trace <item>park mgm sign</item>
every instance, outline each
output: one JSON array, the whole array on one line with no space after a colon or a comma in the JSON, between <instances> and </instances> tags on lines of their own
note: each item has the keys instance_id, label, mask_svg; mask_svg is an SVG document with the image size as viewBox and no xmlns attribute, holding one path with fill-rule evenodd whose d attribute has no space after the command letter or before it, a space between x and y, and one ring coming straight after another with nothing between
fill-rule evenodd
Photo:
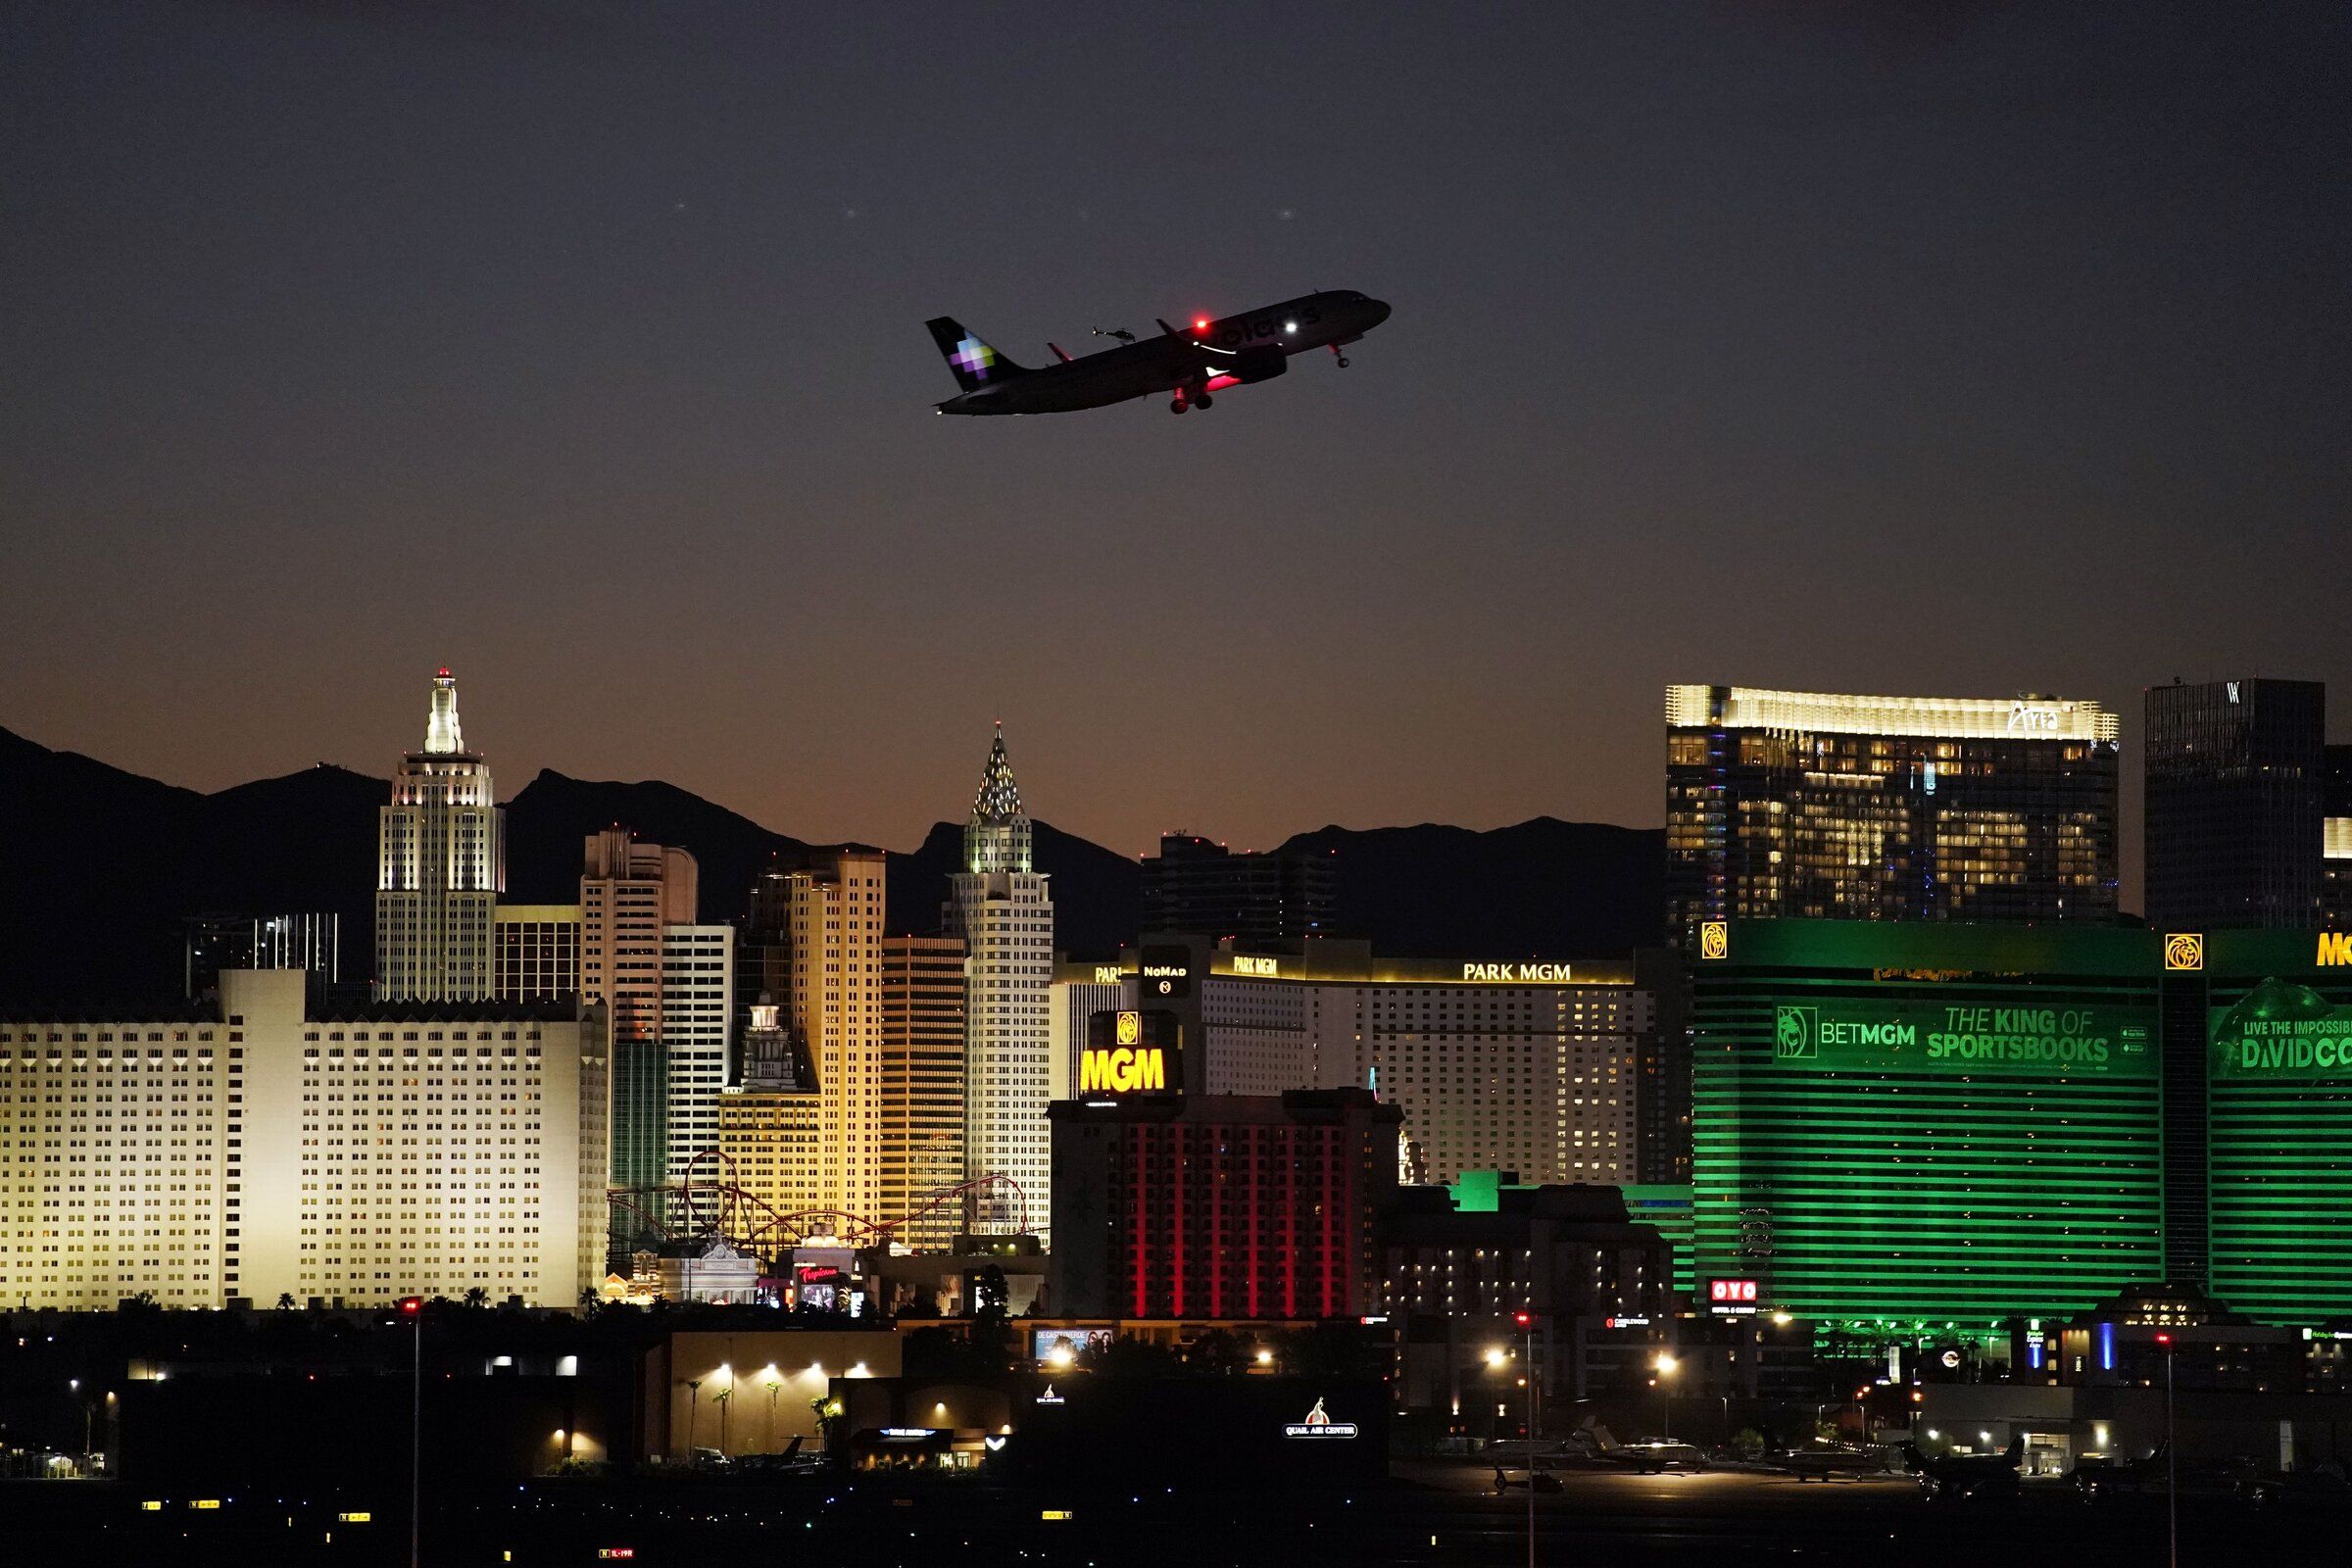
<instances>
[{"instance_id":1,"label":"park mgm sign","mask_svg":"<svg viewBox=\"0 0 2352 1568\"><path fill-rule=\"evenodd\" d=\"M1098 1011L1089 1017L1087 1042L1079 1060L1078 1093L1081 1098L1120 1097L1133 1095L1181 1091L1181 1022L1175 1011L1155 1010Z\"/></svg>"}]
</instances>

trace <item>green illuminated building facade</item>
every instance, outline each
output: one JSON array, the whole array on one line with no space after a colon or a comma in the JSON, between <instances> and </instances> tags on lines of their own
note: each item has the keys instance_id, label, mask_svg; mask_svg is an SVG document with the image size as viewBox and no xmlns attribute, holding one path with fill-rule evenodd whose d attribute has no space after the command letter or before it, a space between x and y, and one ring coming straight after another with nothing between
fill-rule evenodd
<instances>
[{"instance_id":1,"label":"green illuminated building facade","mask_svg":"<svg viewBox=\"0 0 2352 1568\"><path fill-rule=\"evenodd\" d=\"M2076 1309L2164 1273L2158 982L2148 933L2108 928L1788 920L1729 923L1705 934L1693 971L1693 1226L1699 1289L1711 1278L1754 1279L1768 1305L1821 1320L1989 1327L2014 1312Z\"/></svg>"},{"instance_id":2,"label":"green illuminated building facade","mask_svg":"<svg viewBox=\"0 0 2352 1568\"><path fill-rule=\"evenodd\" d=\"M2352 1313L2352 944L2337 946L2344 933L2248 929L2205 934L2198 968L2166 971L2167 1017L2201 1030L2207 1041L2204 1121L2205 1213L2182 1215L2184 1228L2203 1219L2209 1290L2233 1307L2266 1322L2312 1324Z\"/></svg>"},{"instance_id":3,"label":"green illuminated building facade","mask_svg":"<svg viewBox=\"0 0 2352 1568\"><path fill-rule=\"evenodd\" d=\"M1696 1279L1752 1279L1769 1306L1834 1322L1988 1329L2010 1314L2077 1311L2131 1285L2166 1280L2194 1285L2261 1321L2307 1325L2352 1314L2352 943L2336 932L2258 930L2168 933L2113 928L1779 920L1721 923L1702 933L1693 972L1693 1246Z\"/></svg>"}]
</instances>

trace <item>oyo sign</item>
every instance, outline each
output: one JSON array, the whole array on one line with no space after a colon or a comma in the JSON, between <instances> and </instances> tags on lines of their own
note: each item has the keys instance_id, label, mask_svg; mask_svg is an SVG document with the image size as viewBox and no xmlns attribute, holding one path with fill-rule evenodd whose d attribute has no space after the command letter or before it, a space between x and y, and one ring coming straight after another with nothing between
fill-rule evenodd
<instances>
[{"instance_id":1,"label":"oyo sign","mask_svg":"<svg viewBox=\"0 0 2352 1568\"><path fill-rule=\"evenodd\" d=\"M1708 1295L1711 1312L1720 1315L1743 1315L1756 1313L1758 1298L1758 1282L1752 1279L1711 1279L1708 1283Z\"/></svg>"}]
</instances>

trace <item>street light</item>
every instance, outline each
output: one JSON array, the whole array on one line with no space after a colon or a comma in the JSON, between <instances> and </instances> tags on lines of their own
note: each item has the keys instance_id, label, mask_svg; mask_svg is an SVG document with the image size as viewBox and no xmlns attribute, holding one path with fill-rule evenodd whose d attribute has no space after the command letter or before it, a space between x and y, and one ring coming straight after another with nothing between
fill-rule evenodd
<instances>
[{"instance_id":1,"label":"street light","mask_svg":"<svg viewBox=\"0 0 2352 1568\"><path fill-rule=\"evenodd\" d=\"M413 1331L412 1477L410 1568L420 1568L421 1417L421 1332L423 1298L410 1295L399 1299L399 1314L410 1321Z\"/></svg>"},{"instance_id":2,"label":"street light","mask_svg":"<svg viewBox=\"0 0 2352 1568\"><path fill-rule=\"evenodd\" d=\"M1538 1382L1533 1351L1533 1314L1522 1310L1514 1314L1514 1322L1526 1336L1527 1356L1525 1381L1528 1392L1528 1506L1527 1539L1529 1568L1535 1568L1536 1558L1536 1448L1539 1433L1537 1414Z\"/></svg>"},{"instance_id":3,"label":"street light","mask_svg":"<svg viewBox=\"0 0 2352 1568\"><path fill-rule=\"evenodd\" d=\"M1662 1428L1661 1437L1663 1441L1671 1441L1671 1407L1668 1381L1680 1366L1677 1357L1670 1352L1660 1352L1655 1359L1654 1368L1661 1396Z\"/></svg>"},{"instance_id":4,"label":"street light","mask_svg":"<svg viewBox=\"0 0 2352 1568\"><path fill-rule=\"evenodd\" d=\"M713 1396L718 1405L721 1424L719 1446L721 1454L730 1453L728 1431L728 1406L734 1391L735 1380L730 1363L721 1363L714 1376L724 1376L727 1387Z\"/></svg>"},{"instance_id":5,"label":"street light","mask_svg":"<svg viewBox=\"0 0 2352 1568\"><path fill-rule=\"evenodd\" d=\"M2166 1445L2168 1479L2167 1494L2168 1516L2168 1563L2171 1568L2178 1568L2178 1509L2177 1451L2175 1427L2174 1375L2175 1351L2173 1335L2160 1331L2155 1337L2156 1343L2163 1348L2166 1374L2166 1414L2167 1430Z\"/></svg>"}]
</instances>

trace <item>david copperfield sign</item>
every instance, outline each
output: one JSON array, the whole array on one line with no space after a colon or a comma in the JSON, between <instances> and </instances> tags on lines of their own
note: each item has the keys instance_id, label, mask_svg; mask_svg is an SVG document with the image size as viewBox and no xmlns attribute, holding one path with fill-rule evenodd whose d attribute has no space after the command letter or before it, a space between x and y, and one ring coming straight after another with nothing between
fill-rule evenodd
<instances>
[{"instance_id":1,"label":"david copperfield sign","mask_svg":"<svg viewBox=\"0 0 2352 1568\"><path fill-rule=\"evenodd\" d=\"M2273 977L2262 982L2234 1006L2213 1012L2213 1069L2216 1077L2231 1079L2352 1079L2352 1009L2337 1006L2311 987Z\"/></svg>"},{"instance_id":2,"label":"david copperfield sign","mask_svg":"<svg viewBox=\"0 0 2352 1568\"><path fill-rule=\"evenodd\" d=\"M1819 1068L2000 1069L2145 1075L2153 1071L2151 1021L2133 1008L1993 1004L1940 1004L1894 1001L1884 1004L1842 1001L1780 1005L1775 1011L1773 1054L1775 1062Z\"/></svg>"}]
</instances>

